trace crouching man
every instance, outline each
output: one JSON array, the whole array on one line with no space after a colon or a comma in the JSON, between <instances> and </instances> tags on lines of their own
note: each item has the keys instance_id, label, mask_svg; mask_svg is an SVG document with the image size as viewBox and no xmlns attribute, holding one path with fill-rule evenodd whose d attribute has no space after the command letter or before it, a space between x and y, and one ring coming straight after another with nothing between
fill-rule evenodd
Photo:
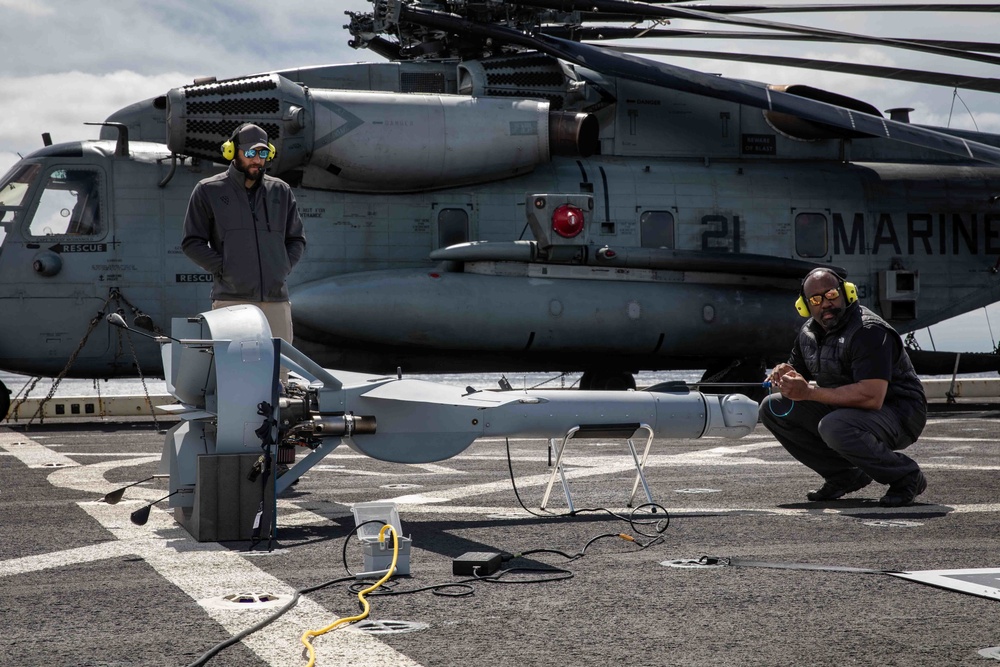
<instances>
[{"instance_id":1,"label":"crouching man","mask_svg":"<svg viewBox=\"0 0 1000 667\"><path fill-rule=\"evenodd\" d=\"M781 392L768 395L761 404L760 419L793 457L823 477L824 485L806 495L810 501L831 501L868 486L873 480L889 487L878 503L886 508L910 505L926 488L927 482L917 463L900 451L917 440L926 423L927 404L923 388L898 333L882 319L857 301L856 288L828 268L817 268L805 277L796 307L803 316L809 317L796 338L789 361L775 366L768 379Z\"/></svg>"}]
</instances>

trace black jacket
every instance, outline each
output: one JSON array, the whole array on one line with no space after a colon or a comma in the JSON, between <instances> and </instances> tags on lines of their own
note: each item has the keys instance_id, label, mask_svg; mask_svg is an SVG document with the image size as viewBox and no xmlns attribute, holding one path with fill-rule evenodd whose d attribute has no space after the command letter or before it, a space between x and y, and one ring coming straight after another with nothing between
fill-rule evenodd
<instances>
[{"instance_id":1,"label":"black jacket","mask_svg":"<svg viewBox=\"0 0 1000 667\"><path fill-rule=\"evenodd\" d=\"M808 379L815 380L818 386L832 388L855 383L864 378L855 378L852 371L851 343L856 333L863 328L880 327L895 337L898 343L899 354L892 362L892 371L882 409L890 409L897 413L904 428L914 440L919 436L926 422L926 399L922 385L911 363L899 334L887 323L872 311L856 303L848 307L844 318L834 330L826 331L811 317L801 328L789 363Z\"/></svg>"},{"instance_id":2,"label":"black jacket","mask_svg":"<svg viewBox=\"0 0 1000 667\"><path fill-rule=\"evenodd\" d=\"M245 175L237 169L234 161L226 172L204 179L196 185L190 198L184 222L182 249L189 258L214 276L212 300L255 301L288 301L287 277L304 252L306 242L292 189L282 180L266 175L249 193L244 186Z\"/></svg>"}]
</instances>

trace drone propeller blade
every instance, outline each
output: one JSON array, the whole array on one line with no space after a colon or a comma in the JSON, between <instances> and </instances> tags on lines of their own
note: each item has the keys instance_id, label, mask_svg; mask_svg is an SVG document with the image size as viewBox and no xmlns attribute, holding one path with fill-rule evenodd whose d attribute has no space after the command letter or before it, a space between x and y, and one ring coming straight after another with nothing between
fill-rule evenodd
<instances>
[{"instance_id":1,"label":"drone propeller blade","mask_svg":"<svg viewBox=\"0 0 1000 667\"><path fill-rule=\"evenodd\" d=\"M150 514L151 509L155 504L167 499L181 491L179 489L142 507L134 511L130 515L130 519L133 524L141 526L147 522Z\"/></svg>"},{"instance_id":2,"label":"drone propeller blade","mask_svg":"<svg viewBox=\"0 0 1000 667\"><path fill-rule=\"evenodd\" d=\"M130 519L133 524L141 526L147 523L150 513L152 505L146 505L130 514Z\"/></svg>"},{"instance_id":3,"label":"drone propeller blade","mask_svg":"<svg viewBox=\"0 0 1000 667\"><path fill-rule=\"evenodd\" d=\"M103 497L102 502L109 504L117 504L122 498L126 490L132 486L142 482L136 482L136 483L125 486L108 493ZM147 481L146 479L141 481Z\"/></svg>"},{"instance_id":4,"label":"drone propeller blade","mask_svg":"<svg viewBox=\"0 0 1000 667\"><path fill-rule=\"evenodd\" d=\"M167 477L170 475L162 474L155 474L146 478L126 485L106 494L102 499L102 502L109 504L117 504L122 498L127 489L150 480L157 478L162 478Z\"/></svg>"}]
</instances>

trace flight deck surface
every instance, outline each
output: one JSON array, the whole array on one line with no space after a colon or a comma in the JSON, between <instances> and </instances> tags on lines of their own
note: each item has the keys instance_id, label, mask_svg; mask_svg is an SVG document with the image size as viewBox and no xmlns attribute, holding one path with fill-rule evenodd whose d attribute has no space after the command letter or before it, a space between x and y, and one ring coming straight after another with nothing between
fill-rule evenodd
<instances>
[{"instance_id":1,"label":"flight deck surface","mask_svg":"<svg viewBox=\"0 0 1000 667\"><path fill-rule=\"evenodd\" d=\"M470 595L460 588L371 597L370 633L341 627L313 640L318 665L721 665L979 665L1000 642L997 599L955 592L882 573L996 568L972 577L985 591L1000 584L998 471L1000 467L1000 410L970 411L933 412L923 437L906 451L923 467L930 485L914 506L887 510L876 503L886 487L874 485L838 501L810 504L804 497L820 480L790 458L763 427L737 441L655 439L645 471L654 500L669 511L670 522L657 541L602 512L559 518L567 504L557 481L546 513L537 509L549 476L547 440L510 440L510 458L519 495L536 517L521 508L511 486L505 440L480 440L458 457L430 465L383 464L340 446L279 500L278 538L268 553L266 540L249 553L250 542L195 543L159 503L144 526L132 525L129 514L166 494L165 479L155 479L130 488L117 506L98 502L106 492L155 474L164 438L149 421L99 420L0 427L0 582L4 631L0 640L0 665L115 667L188 665L214 646L258 622L288 602L293 592L346 576L342 553L347 538L347 564L356 572L363 563L350 506L367 501L395 501L405 536L412 538L410 577L392 580L392 593L468 580L452 574L452 560L469 552L519 553L543 548L584 555L574 560L552 553L537 553L504 563L504 567L555 568L570 572L511 571L496 582L473 581ZM247 667L306 665L300 635L359 612L356 592L339 583L304 595L286 615L215 656L205 664ZM624 441L609 439L576 442L564 457L576 508L607 507L622 513L636 472ZM747 562L860 568L875 572L760 567ZM633 536L636 542L606 536L619 533Z\"/></svg>"}]
</instances>

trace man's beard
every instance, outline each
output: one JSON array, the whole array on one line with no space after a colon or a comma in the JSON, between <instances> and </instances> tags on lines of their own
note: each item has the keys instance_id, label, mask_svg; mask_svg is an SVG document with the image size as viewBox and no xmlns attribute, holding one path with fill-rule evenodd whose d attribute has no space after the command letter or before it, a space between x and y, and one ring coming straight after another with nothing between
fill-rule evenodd
<instances>
[{"instance_id":1,"label":"man's beard","mask_svg":"<svg viewBox=\"0 0 1000 667\"><path fill-rule=\"evenodd\" d=\"M264 167L260 166L255 172L251 172L251 167L254 165L247 163L248 164L237 163L237 170L244 174L246 179L254 181L260 181L264 174Z\"/></svg>"},{"instance_id":2,"label":"man's beard","mask_svg":"<svg viewBox=\"0 0 1000 667\"><path fill-rule=\"evenodd\" d=\"M831 308L831 309L823 311L818 319L821 326L826 330L832 329L838 326L843 320L846 309L844 308ZM829 313L831 313L835 316L831 319L824 319L824 315Z\"/></svg>"}]
</instances>

